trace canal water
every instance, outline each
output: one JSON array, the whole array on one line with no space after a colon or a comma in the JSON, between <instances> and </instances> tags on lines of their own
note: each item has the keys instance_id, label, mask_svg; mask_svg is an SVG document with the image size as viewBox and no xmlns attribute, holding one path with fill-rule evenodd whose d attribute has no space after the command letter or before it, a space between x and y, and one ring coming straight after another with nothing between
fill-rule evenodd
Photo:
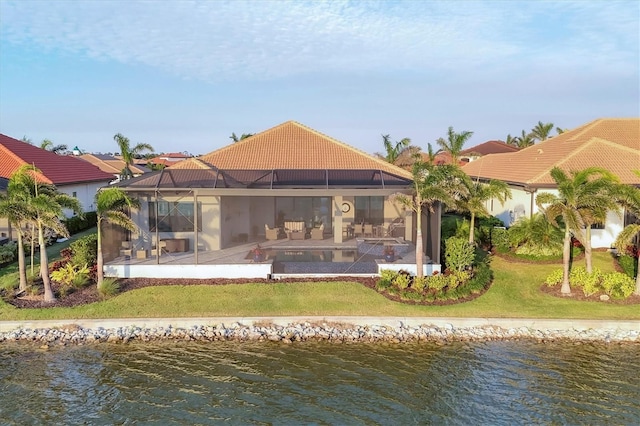
<instances>
[{"instance_id":1,"label":"canal water","mask_svg":"<svg viewBox=\"0 0 640 426\"><path fill-rule=\"evenodd\" d=\"M365 344L297 343L291 345L257 342L247 343L229 342L201 343L162 342L150 344L137 343L63 347L41 350L31 345L0 344L0 424L127 425L141 424L186 425L234 424L251 425L279 424L402 425L424 424L485 425L544 424L640 425L640 345L622 345L514 342L454 343L442 346L434 344Z\"/></svg>"}]
</instances>

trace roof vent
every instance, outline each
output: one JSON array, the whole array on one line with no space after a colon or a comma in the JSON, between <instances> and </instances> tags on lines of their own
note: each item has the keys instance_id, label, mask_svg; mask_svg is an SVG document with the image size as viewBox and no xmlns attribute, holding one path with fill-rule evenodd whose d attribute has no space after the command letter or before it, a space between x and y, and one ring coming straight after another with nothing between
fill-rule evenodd
<instances>
[{"instance_id":1,"label":"roof vent","mask_svg":"<svg viewBox=\"0 0 640 426\"><path fill-rule=\"evenodd\" d=\"M543 150L539 148L538 148L537 152L539 153L537 154L543 154Z\"/></svg>"}]
</instances>

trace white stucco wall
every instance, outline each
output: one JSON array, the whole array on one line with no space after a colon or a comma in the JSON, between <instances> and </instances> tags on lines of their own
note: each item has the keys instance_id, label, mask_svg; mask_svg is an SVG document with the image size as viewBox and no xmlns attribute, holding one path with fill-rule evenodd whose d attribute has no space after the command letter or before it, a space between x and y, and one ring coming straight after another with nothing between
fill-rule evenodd
<instances>
[{"instance_id":1,"label":"white stucco wall","mask_svg":"<svg viewBox=\"0 0 640 426\"><path fill-rule=\"evenodd\" d=\"M80 184L64 185L58 185L57 187L59 191L68 195L76 197L79 201L84 211L95 211L94 199L99 188L106 186L110 183L107 181L103 182L96 182ZM70 216L70 212L65 213Z\"/></svg>"},{"instance_id":2,"label":"white stucco wall","mask_svg":"<svg viewBox=\"0 0 640 426\"><path fill-rule=\"evenodd\" d=\"M557 195L559 191L552 189L539 190L532 194L519 188L511 188L512 198L502 205L496 200L490 200L485 204L489 212L503 221L507 227L510 227L515 221L521 217L525 217L529 218L533 214L540 212L534 200L538 194L545 192ZM592 229L592 248L606 248L611 247L617 236L623 228L624 220L622 213L609 212L605 225L605 229ZM533 206L532 203L532 195L533 197Z\"/></svg>"}]
</instances>

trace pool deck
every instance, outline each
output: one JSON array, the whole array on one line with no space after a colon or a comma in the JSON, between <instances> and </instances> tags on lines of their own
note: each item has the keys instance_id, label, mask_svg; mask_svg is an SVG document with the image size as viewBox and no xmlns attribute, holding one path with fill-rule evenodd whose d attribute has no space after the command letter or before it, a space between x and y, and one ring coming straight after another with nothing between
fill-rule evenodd
<instances>
[{"instance_id":1,"label":"pool deck","mask_svg":"<svg viewBox=\"0 0 640 426\"><path fill-rule=\"evenodd\" d=\"M256 262L246 256L258 243L263 249L300 251L349 250L358 251L358 242L355 238L336 244L331 238L322 240L307 239L303 240L263 240L237 244L226 249L209 251L202 250L198 252L198 261L193 251L177 253L164 253L158 257L154 255L141 259L134 257L119 257L105 264L105 275L121 278L149 277L205 279L203 278L280 278L284 276L316 277L329 276L377 276L379 268L415 270L416 253L415 246L409 244L408 252L394 262L387 263L382 260L375 262L359 263L357 259L347 260L338 268L330 269L330 262L319 262L307 265L303 268L292 268L293 272L283 271L279 268L273 269L273 259L267 259L263 262ZM440 266L425 259L425 274L430 274L434 270L440 271Z\"/></svg>"}]
</instances>

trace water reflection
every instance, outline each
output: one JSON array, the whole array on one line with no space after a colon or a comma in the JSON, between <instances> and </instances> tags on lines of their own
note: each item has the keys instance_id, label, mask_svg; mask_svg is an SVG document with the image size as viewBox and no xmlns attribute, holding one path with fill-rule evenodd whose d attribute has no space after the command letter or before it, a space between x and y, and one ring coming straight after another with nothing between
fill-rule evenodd
<instances>
[{"instance_id":1,"label":"water reflection","mask_svg":"<svg viewBox=\"0 0 640 426\"><path fill-rule=\"evenodd\" d=\"M0 346L0 387L3 397L0 407L0 418L9 424L129 424L157 422L163 424L210 424L224 421L233 424L513 424L551 423L566 424L637 424L640 417L638 372L640 367L640 349L637 345L619 346L495 342L445 345L342 345L323 343L285 345L260 343L187 343L166 342L158 344L103 345L62 348L45 351L17 345Z\"/></svg>"}]
</instances>

